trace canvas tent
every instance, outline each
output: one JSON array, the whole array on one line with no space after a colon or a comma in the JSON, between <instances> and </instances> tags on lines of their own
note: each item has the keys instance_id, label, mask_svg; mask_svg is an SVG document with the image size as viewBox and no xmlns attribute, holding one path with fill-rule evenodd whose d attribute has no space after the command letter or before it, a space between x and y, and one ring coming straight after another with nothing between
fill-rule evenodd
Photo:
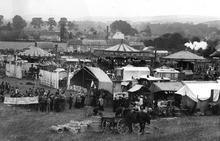
<instances>
[{"instance_id":1,"label":"canvas tent","mask_svg":"<svg viewBox=\"0 0 220 141\"><path fill-rule=\"evenodd\" d=\"M219 95L220 83L217 81L183 81L184 86L175 93L179 94L183 96L183 105L187 106L192 108L196 106L197 109L201 109L199 110L204 113L207 110L209 102L212 101L216 102L219 101ZM217 90L217 93L214 93L212 98L211 95L211 91L213 90Z\"/></svg>"},{"instance_id":2,"label":"canvas tent","mask_svg":"<svg viewBox=\"0 0 220 141\"><path fill-rule=\"evenodd\" d=\"M77 85L81 86L85 88L91 88L91 86L96 88L105 90L110 92L111 94L112 92L112 88L113 84L111 80L105 72L99 68L95 67L85 67L83 68L77 72L76 73L71 79L71 84Z\"/></svg>"},{"instance_id":3,"label":"canvas tent","mask_svg":"<svg viewBox=\"0 0 220 141\"><path fill-rule=\"evenodd\" d=\"M121 75L123 81L130 81L136 78L140 78L138 77L145 75L150 75L150 69L147 67L136 67L130 66L126 66L121 68L116 69L117 73L117 76L120 76Z\"/></svg>"}]
</instances>

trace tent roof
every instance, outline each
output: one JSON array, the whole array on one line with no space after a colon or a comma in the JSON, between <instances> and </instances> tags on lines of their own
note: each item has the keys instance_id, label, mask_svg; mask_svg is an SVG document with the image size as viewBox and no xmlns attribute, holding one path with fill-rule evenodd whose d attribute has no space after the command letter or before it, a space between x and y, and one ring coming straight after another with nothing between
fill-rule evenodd
<instances>
[{"instance_id":1,"label":"tent roof","mask_svg":"<svg viewBox=\"0 0 220 141\"><path fill-rule=\"evenodd\" d=\"M86 67L88 70L92 72L99 81L100 82L108 82L112 83L112 81L111 80L105 72L99 68L95 67Z\"/></svg>"},{"instance_id":2,"label":"tent roof","mask_svg":"<svg viewBox=\"0 0 220 141\"><path fill-rule=\"evenodd\" d=\"M140 50L137 50L132 47L131 47L128 45L124 43L120 43L122 44L118 44L114 46L110 47L104 50L109 51L113 51L128 52L136 52Z\"/></svg>"},{"instance_id":3,"label":"tent roof","mask_svg":"<svg viewBox=\"0 0 220 141\"><path fill-rule=\"evenodd\" d=\"M28 56L32 56L30 57L38 56L44 57L48 56L46 57L50 56L54 56L54 55L38 47L32 46L30 46L29 49L25 50L24 52L20 52L19 55Z\"/></svg>"},{"instance_id":4,"label":"tent roof","mask_svg":"<svg viewBox=\"0 0 220 141\"><path fill-rule=\"evenodd\" d=\"M129 92L135 92L139 90L144 86L142 85L137 84L135 85L131 88L127 91Z\"/></svg>"},{"instance_id":5,"label":"tent roof","mask_svg":"<svg viewBox=\"0 0 220 141\"><path fill-rule=\"evenodd\" d=\"M161 91L178 91L182 86L183 88L183 84L180 82L154 82L151 86L150 88L151 92L155 93Z\"/></svg>"},{"instance_id":6,"label":"tent roof","mask_svg":"<svg viewBox=\"0 0 220 141\"><path fill-rule=\"evenodd\" d=\"M182 95L183 96L187 95L185 96L187 96L193 100L197 102L199 101L197 100L206 100L210 98L211 94L211 90L214 89L218 89L220 88L220 84L216 81L183 81L184 86L175 93Z\"/></svg>"},{"instance_id":7,"label":"tent roof","mask_svg":"<svg viewBox=\"0 0 220 141\"><path fill-rule=\"evenodd\" d=\"M206 59L204 57L200 56L199 56L188 51L184 50L185 51L180 51L172 54L165 57L163 58L168 59L174 59L189 60L201 60Z\"/></svg>"}]
</instances>

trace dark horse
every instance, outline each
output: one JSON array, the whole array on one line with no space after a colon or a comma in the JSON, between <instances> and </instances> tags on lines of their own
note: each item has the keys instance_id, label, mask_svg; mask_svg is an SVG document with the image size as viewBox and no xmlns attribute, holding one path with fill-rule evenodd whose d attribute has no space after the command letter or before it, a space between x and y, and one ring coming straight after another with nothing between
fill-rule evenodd
<instances>
[{"instance_id":1,"label":"dark horse","mask_svg":"<svg viewBox=\"0 0 220 141\"><path fill-rule=\"evenodd\" d=\"M132 132L132 124L136 124L139 123L140 127L140 131L138 132L144 133L145 125L146 123L150 124L150 121L151 119L149 114L145 112L141 111L135 111L131 109L127 108L119 107L116 111L115 115L116 117L119 116L123 117L125 120L125 121L129 128L129 132Z\"/></svg>"}]
</instances>

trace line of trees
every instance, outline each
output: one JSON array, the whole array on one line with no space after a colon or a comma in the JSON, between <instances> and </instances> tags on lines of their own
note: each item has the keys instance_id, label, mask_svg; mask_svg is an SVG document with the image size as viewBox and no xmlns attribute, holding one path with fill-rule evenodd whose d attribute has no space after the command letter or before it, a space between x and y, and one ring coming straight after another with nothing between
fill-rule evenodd
<instances>
[{"instance_id":1,"label":"line of trees","mask_svg":"<svg viewBox=\"0 0 220 141\"><path fill-rule=\"evenodd\" d=\"M30 30L27 31L26 29L28 24L21 16L17 15L13 17L12 21L4 24L4 16L2 15L0 15L0 40L12 41L19 40L29 40L30 35L33 39L38 40L40 39L40 36L42 32L42 26L45 26L49 28L45 31L47 32L54 33L56 32L60 34L60 41L65 41L74 37L73 33L70 31L75 30L77 30L77 24L76 24L72 21L68 21L67 18L64 17L60 18L59 22L57 23L53 17L48 18L48 20L47 21L43 21L42 18L38 17L34 17L30 23L30 26L35 30L30 31ZM55 32L54 28L57 27L58 25L58 31L56 30Z\"/></svg>"}]
</instances>

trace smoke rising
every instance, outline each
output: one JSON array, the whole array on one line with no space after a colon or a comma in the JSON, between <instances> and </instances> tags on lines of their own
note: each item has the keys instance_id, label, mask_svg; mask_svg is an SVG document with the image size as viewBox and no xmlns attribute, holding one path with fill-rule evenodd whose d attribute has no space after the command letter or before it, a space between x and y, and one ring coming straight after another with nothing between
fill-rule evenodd
<instances>
[{"instance_id":1,"label":"smoke rising","mask_svg":"<svg viewBox=\"0 0 220 141\"><path fill-rule=\"evenodd\" d=\"M194 41L192 44L192 42L188 42L184 44L185 46L192 49L193 50L199 50L201 48L203 50L205 50L206 49L208 45L207 42L203 41L197 42L198 41Z\"/></svg>"}]
</instances>

